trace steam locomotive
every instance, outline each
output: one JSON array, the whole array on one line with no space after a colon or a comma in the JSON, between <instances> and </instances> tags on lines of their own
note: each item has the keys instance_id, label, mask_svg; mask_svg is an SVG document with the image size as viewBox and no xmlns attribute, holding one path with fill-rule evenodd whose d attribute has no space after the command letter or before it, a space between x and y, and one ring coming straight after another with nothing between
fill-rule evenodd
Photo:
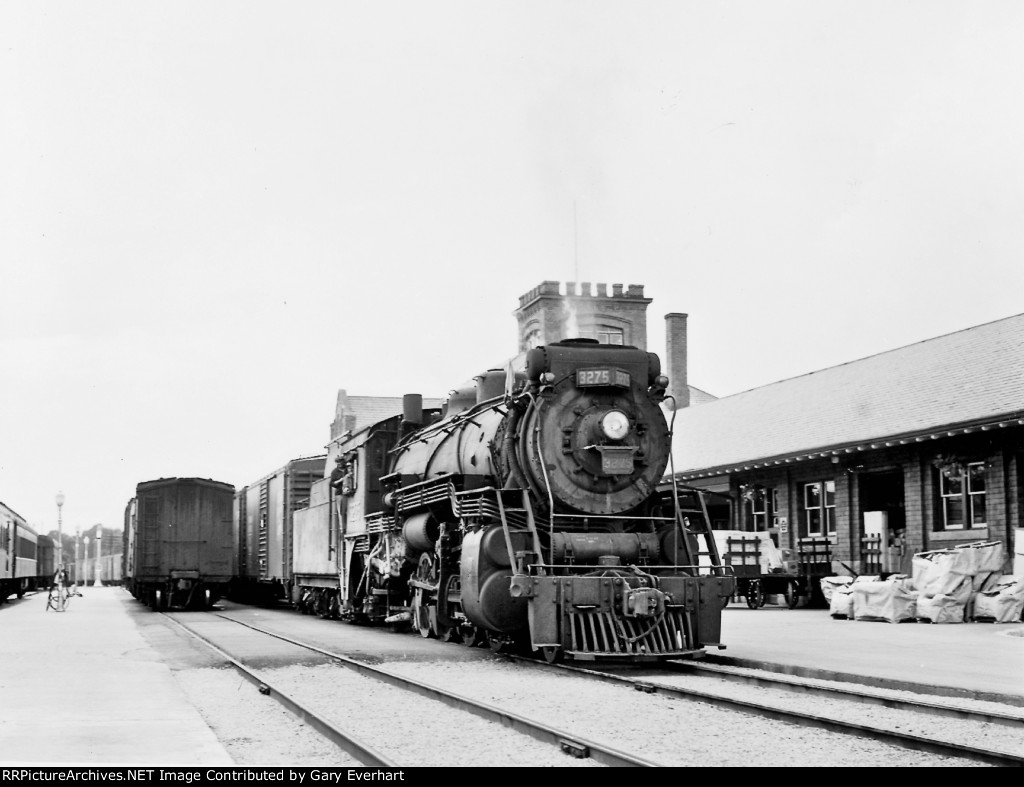
<instances>
[{"instance_id":1,"label":"steam locomotive","mask_svg":"<svg viewBox=\"0 0 1024 787\"><path fill-rule=\"evenodd\" d=\"M657 355L634 347L604 345L590 339L570 339L528 350L524 370L491 370L450 395L442 409L424 408L418 394L404 397L403 412L347 434L329 446L323 478L308 485L308 504L289 508L292 553L286 585L300 610L357 622L411 626L423 636L504 650L532 651L548 659L645 661L702 656L705 647L720 644L721 611L734 591L734 576L722 567L706 520L681 490L661 484L670 455L671 432L662 406L668 384Z\"/></svg>"}]
</instances>

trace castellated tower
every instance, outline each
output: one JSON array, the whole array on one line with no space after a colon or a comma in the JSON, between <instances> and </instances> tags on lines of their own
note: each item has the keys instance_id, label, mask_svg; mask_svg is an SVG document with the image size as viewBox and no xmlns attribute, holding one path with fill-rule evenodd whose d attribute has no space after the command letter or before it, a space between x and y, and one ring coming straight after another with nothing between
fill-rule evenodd
<instances>
[{"instance_id":1,"label":"castellated tower","mask_svg":"<svg viewBox=\"0 0 1024 787\"><path fill-rule=\"evenodd\" d=\"M545 281L519 298L520 306L513 314L517 318L519 331L519 351L523 352L535 346L572 338L593 338L603 343L629 345L647 349L646 310L652 299L643 297L643 285L593 285L589 282L565 282L564 291L558 281Z\"/></svg>"}]
</instances>

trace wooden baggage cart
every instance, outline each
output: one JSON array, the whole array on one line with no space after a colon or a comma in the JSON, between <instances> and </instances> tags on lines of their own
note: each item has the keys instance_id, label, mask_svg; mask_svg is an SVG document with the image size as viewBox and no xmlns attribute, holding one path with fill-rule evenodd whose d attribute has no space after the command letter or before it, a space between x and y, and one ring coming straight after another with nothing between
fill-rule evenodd
<instances>
[{"instance_id":1,"label":"wooden baggage cart","mask_svg":"<svg viewBox=\"0 0 1024 787\"><path fill-rule=\"evenodd\" d=\"M802 598L807 598L807 606L826 606L820 584L820 578L833 575L831 545L827 538L807 538L799 540L795 564L790 565L795 570L787 571L783 566L766 571L761 559L761 540L757 537L729 537L727 541L725 563L732 566L736 577L736 597L743 597L751 610L763 607L768 595L783 595L789 608L795 608Z\"/></svg>"}]
</instances>

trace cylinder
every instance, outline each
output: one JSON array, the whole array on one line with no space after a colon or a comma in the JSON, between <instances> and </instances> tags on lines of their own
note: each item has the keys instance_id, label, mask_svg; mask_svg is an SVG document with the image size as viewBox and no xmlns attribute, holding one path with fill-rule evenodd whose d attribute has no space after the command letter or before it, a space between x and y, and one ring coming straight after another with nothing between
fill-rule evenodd
<instances>
[{"instance_id":1,"label":"cylinder","mask_svg":"<svg viewBox=\"0 0 1024 787\"><path fill-rule=\"evenodd\" d=\"M512 632L525 627L527 620L527 599L513 597L510 592L510 584L513 572L510 568L496 570L481 578L479 608L483 624L488 628L503 632Z\"/></svg>"},{"instance_id":2,"label":"cylinder","mask_svg":"<svg viewBox=\"0 0 1024 787\"><path fill-rule=\"evenodd\" d=\"M512 565L510 558L503 528L499 526L492 526L483 531L481 541L481 555L493 565L506 568ZM514 553L525 549L528 542L529 533L517 531L509 534Z\"/></svg>"},{"instance_id":3,"label":"cylinder","mask_svg":"<svg viewBox=\"0 0 1024 787\"><path fill-rule=\"evenodd\" d=\"M432 549L437 540L439 533L439 527L437 523L429 513L420 513L409 517L403 525L402 533L407 545L415 552L422 552Z\"/></svg>"}]
</instances>

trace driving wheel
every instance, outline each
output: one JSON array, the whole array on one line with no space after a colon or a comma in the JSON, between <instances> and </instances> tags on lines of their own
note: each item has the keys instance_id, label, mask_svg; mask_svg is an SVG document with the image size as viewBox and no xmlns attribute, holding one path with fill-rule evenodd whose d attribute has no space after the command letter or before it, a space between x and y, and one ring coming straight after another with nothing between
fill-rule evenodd
<instances>
[{"instance_id":1,"label":"driving wheel","mask_svg":"<svg viewBox=\"0 0 1024 787\"><path fill-rule=\"evenodd\" d=\"M461 637L459 631L456 627L443 625L439 623L438 626L438 638L444 642L452 642L456 643L461 642Z\"/></svg>"},{"instance_id":2,"label":"driving wheel","mask_svg":"<svg viewBox=\"0 0 1024 787\"><path fill-rule=\"evenodd\" d=\"M423 638L438 638L438 633L436 617L436 606L430 602L435 602L435 593L418 586L415 591L413 603L413 624ZM436 584L437 580L436 564L433 555L425 551L420 557L415 574L415 579L419 582L430 585Z\"/></svg>"},{"instance_id":3,"label":"driving wheel","mask_svg":"<svg viewBox=\"0 0 1024 787\"><path fill-rule=\"evenodd\" d=\"M422 604L423 598L423 591L417 588L414 598L412 613L412 623L414 627L423 638L431 638L433 634L431 630L429 611L426 605Z\"/></svg>"}]
</instances>

